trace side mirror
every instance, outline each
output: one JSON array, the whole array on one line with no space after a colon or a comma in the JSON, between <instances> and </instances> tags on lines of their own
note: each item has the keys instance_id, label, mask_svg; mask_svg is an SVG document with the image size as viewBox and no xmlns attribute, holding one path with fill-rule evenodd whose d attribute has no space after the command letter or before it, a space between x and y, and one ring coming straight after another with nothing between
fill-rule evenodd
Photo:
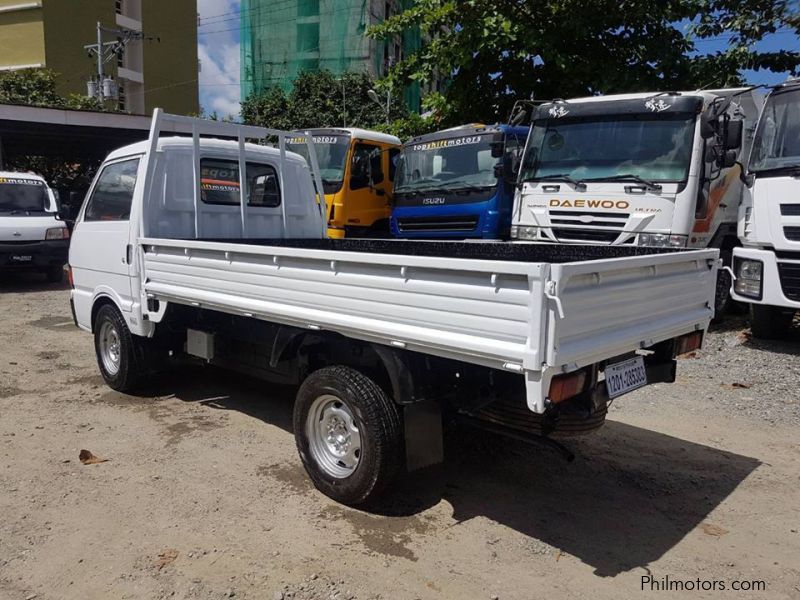
<instances>
[{"instance_id":1,"label":"side mirror","mask_svg":"<svg viewBox=\"0 0 800 600\"><path fill-rule=\"evenodd\" d=\"M700 134L703 139L708 139L714 136L717 131L718 121L716 115L711 107L704 112L703 112L700 118Z\"/></svg>"},{"instance_id":2,"label":"side mirror","mask_svg":"<svg viewBox=\"0 0 800 600\"><path fill-rule=\"evenodd\" d=\"M505 174L505 170L504 165L501 161L500 163L496 163L493 168L493 173L494 177L499 179L504 177Z\"/></svg>"},{"instance_id":3,"label":"side mirror","mask_svg":"<svg viewBox=\"0 0 800 600\"><path fill-rule=\"evenodd\" d=\"M731 120L727 124L724 141L724 146L726 150L738 150L742 147L743 127L743 120Z\"/></svg>"},{"instance_id":4,"label":"side mirror","mask_svg":"<svg viewBox=\"0 0 800 600\"><path fill-rule=\"evenodd\" d=\"M491 152L491 158L499 158L503 157L505 145L504 141L500 140L490 142Z\"/></svg>"}]
</instances>

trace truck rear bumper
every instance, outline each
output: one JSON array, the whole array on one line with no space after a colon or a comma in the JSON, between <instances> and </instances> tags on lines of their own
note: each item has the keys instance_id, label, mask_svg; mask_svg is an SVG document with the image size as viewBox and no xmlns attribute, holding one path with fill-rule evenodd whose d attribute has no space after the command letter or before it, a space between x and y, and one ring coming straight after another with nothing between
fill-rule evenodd
<instances>
[{"instance_id":1,"label":"truck rear bumper","mask_svg":"<svg viewBox=\"0 0 800 600\"><path fill-rule=\"evenodd\" d=\"M735 282L732 287L731 294L734 299L741 302L800 309L800 253L788 254L784 257L779 258L775 251L744 247L738 247L733 249L733 268L737 278L743 261L747 260L760 262L762 266L761 277L761 292L760 297L749 296L737 292Z\"/></svg>"},{"instance_id":2,"label":"truck rear bumper","mask_svg":"<svg viewBox=\"0 0 800 600\"><path fill-rule=\"evenodd\" d=\"M47 241L0 242L0 270L43 270L53 266L61 266L67 263L69 240L50 240Z\"/></svg>"}]
</instances>

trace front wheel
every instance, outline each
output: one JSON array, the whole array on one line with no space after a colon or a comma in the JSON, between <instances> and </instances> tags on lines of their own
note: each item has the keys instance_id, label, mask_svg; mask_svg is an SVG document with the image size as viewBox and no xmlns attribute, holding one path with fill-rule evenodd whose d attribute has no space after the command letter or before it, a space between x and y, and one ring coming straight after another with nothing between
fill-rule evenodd
<instances>
[{"instance_id":1,"label":"front wheel","mask_svg":"<svg viewBox=\"0 0 800 600\"><path fill-rule=\"evenodd\" d=\"M294 431L299 454L306 470L315 485L321 492L340 503L353 506L366 504L378 496L395 479L403 460L403 438L399 411L390 397L370 378L353 368L344 366L332 366L315 371L304 381L298 392L294 409Z\"/></svg>"},{"instance_id":2,"label":"front wheel","mask_svg":"<svg viewBox=\"0 0 800 600\"><path fill-rule=\"evenodd\" d=\"M787 337L792 324L794 313L792 309L787 310L780 307L757 304L750 304L750 316L751 332L754 337L764 339L779 339Z\"/></svg>"},{"instance_id":3,"label":"front wheel","mask_svg":"<svg viewBox=\"0 0 800 600\"><path fill-rule=\"evenodd\" d=\"M130 332L122 315L116 307L110 304L106 304L99 309L94 324L94 332L96 356L100 372L108 386L115 390L122 392L132 391L140 384L147 374L144 343Z\"/></svg>"}]
</instances>

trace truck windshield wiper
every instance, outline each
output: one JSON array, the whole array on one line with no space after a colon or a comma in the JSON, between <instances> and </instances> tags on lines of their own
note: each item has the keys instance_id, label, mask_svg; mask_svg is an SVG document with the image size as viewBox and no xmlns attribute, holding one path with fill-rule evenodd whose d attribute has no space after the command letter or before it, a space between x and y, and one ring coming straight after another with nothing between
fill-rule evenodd
<instances>
[{"instance_id":1,"label":"truck windshield wiper","mask_svg":"<svg viewBox=\"0 0 800 600\"><path fill-rule=\"evenodd\" d=\"M648 189L654 191L658 191L662 189L661 185L643 178L634 174L622 174L618 175L588 179L586 181L598 182L605 181L632 181L637 182L643 185Z\"/></svg>"},{"instance_id":2,"label":"truck windshield wiper","mask_svg":"<svg viewBox=\"0 0 800 600\"><path fill-rule=\"evenodd\" d=\"M561 181L569 183L579 190L585 190L586 186L583 180L577 180L571 177L567 174L554 174L542 176L530 177L522 180L521 183L545 181Z\"/></svg>"}]
</instances>

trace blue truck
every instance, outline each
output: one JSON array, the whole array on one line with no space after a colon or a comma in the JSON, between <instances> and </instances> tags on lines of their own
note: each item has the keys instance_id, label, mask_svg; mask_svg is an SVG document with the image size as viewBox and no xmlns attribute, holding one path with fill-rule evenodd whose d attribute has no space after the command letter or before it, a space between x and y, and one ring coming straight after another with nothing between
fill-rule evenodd
<instances>
[{"instance_id":1,"label":"blue truck","mask_svg":"<svg viewBox=\"0 0 800 600\"><path fill-rule=\"evenodd\" d=\"M398 160L390 225L393 236L400 238L426 238L430 239L457 238L505 239L509 238L515 183L515 172L530 129L523 126L468 124L409 139L404 145Z\"/></svg>"}]
</instances>

